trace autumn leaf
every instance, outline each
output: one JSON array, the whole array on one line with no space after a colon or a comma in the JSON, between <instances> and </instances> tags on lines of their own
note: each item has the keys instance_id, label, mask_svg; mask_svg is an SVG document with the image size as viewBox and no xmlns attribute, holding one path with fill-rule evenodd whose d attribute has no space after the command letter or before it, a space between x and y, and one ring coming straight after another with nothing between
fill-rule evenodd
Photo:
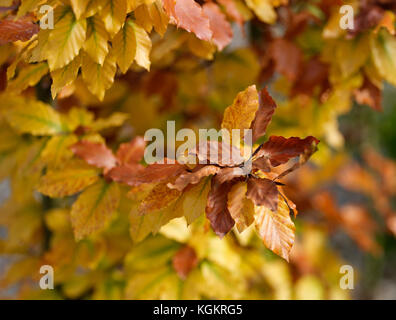
<instances>
[{"instance_id":1,"label":"autumn leaf","mask_svg":"<svg viewBox=\"0 0 396 320\"><path fill-rule=\"evenodd\" d=\"M88 188L81 194L71 208L71 221L75 237L77 241L99 231L103 230L112 219L117 210L120 198L120 193L118 185L114 183L108 183L102 180L101 180Z\"/></svg>"},{"instance_id":2,"label":"autumn leaf","mask_svg":"<svg viewBox=\"0 0 396 320\"><path fill-rule=\"evenodd\" d=\"M370 42L373 58L374 63L378 71L383 78L391 83L391 84L396 85L396 65L393 59L395 57L396 49L396 41L395 37L390 34L386 29L381 29L377 35L373 35Z\"/></svg>"},{"instance_id":3,"label":"autumn leaf","mask_svg":"<svg viewBox=\"0 0 396 320\"><path fill-rule=\"evenodd\" d=\"M61 170L57 169L50 169L40 180L37 190L43 194L53 198L59 198L75 194L83 190L94 183L99 179L99 171L93 168L85 166L78 162L71 162L62 168Z\"/></svg>"},{"instance_id":4,"label":"autumn leaf","mask_svg":"<svg viewBox=\"0 0 396 320\"><path fill-rule=\"evenodd\" d=\"M47 63L42 62L42 63L28 65L27 67L19 71L18 75L13 79L8 82L7 90L10 92L20 92L31 86L35 86L41 79L45 75L48 73L48 67Z\"/></svg>"},{"instance_id":5,"label":"autumn leaf","mask_svg":"<svg viewBox=\"0 0 396 320\"><path fill-rule=\"evenodd\" d=\"M89 55L92 60L101 65L103 64L107 55L109 51L108 44L109 37L105 28L103 21L96 15L87 19L87 33L86 40L83 45L84 51Z\"/></svg>"},{"instance_id":6,"label":"autumn leaf","mask_svg":"<svg viewBox=\"0 0 396 320\"><path fill-rule=\"evenodd\" d=\"M72 61L79 53L83 45L86 38L86 20L77 20L73 13L66 7L63 12L60 19L56 22L55 27L49 34L48 39L48 43L45 47L44 51L44 55L48 60L48 64L51 71L64 67Z\"/></svg>"},{"instance_id":7,"label":"autumn leaf","mask_svg":"<svg viewBox=\"0 0 396 320\"><path fill-rule=\"evenodd\" d=\"M0 21L0 46L10 42L21 41L25 41L29 40L33 36L39 32L39 26L28 19L22 19L18 20L4 20Z\"/></svg>"},{"instance_id":8,"label":"autumn leaf","mask_svg":"<svg viewBox=\"0 0 396 320\"><path fill-rule=\"evenodd\" d=\"M12 127L18 131L24 133L29 133L33 135L51 135L63 132L63 127L60 116L58 114L52 107L44 103L37 101L30 101L28 105L17 105L13 108L8 110L5 115L7 120Z\"/></svg>"},{"instance_id":9,"label":"autumn leaf","mask_svg":"<svg viewBox=\"0 0 396 320\"><path fill-rule=\"evenodd\" d=\"M279 202L277 211L275 212L264 206L255 207L255 225L258 233L267 248L288 261L289 259L290 251L293 245L295 237L294 233L295 229L294 225L290 217L289 207L283 198L279 195Z\"/></svg>"},{"instance_id":10,"label":"autumn leaf","mask_svg":"<svg viewBox=\"0 0 396 320\"><path fill-rule=\"evenodd\" d=\"M150 62L149 55L151 48L151 41L145 30L140 26L129 19L121 30L117 34L113 40L113 47L117 63L123 73L125 74L134 61L139 65L149 70L150 68Z\"/></svg>"},{"instance_id":11,"label":"autumn leaf","mask_svg":"<svg viewBox=\"0 0 396 320\"><path fill-rule=\"evenodd\" d=\"M265 88L259 92L259 103L257 111L251 127L253 132L252 133L252 138L254 142L259 138L265 135L268 126L271 120L276 108L276 104L271 97L268 92L266 88Z\"/></svg>"},{"instance_id":12,"label":"autumn leaf","mask_svg":"<svg viewBox=\"0 0 396 320\"><path fill-rule=\"evenodd\" d=\"M205 209L207 201L208 194L210 190L211 186L210 179L206 178L207 179L202 179L200 183L191 187L183 192L182 204L184 215L188 224L192 223L200 216L205 213Z\"/></svg>"},{"instance_id":13,"label":"autumn leaf","mask_svg":"<svg viewBox=\"0 0 396 320\"><path fill-rule=\"evenodd\" d=\"M177 178L174 183L175 184L169 183L168 185L170 188L182 191L189 185L193 185L197 184L205 177L218 173L221 169L220 167L211 165L202 167L198 165L195 169L191 172L184 173L177 177Z\"/></svg>"},{"instance_id":14,"label":"autumn leaf","mask_svg":"<svg viewBox=\"0 0 396 320\"><path fill-rule=\"evenodd\" d=\"M211 188L208 195L206 210L206 215L211 224L213 230L219 237L223 237L231 230L235 223L230 214L227 204L227 195L230 190L232 186L230 183L219 183L215 176L211 181Z\"/></svg>"},{"instance_id":15,"label":"autumn leaf","mask_svg":"<svg viewBox=\"0 0 396 320\"><path fill-rule=\"evenodd\" d=\"M213 32L213 36L212 40L216 45L220 51L231 42L233 34L230 23L226 19L225 15L221 11L219 7L214 2L210 2L204 4L202 8L204 13L209 19L210 27Z\"/></svg>"},{"instance_id":16,"label":"autumn leaf","mask_svg":"<svg viewBox=\"0 0 396 320\"><path fill-rule=\"evenodd\" d=\"M172 261L172 265L175 270L180 278L183 280L185 280L192 269L193 269L197 266L198 262L198 258L196 254L194 249L188 246L184 246L186 247L183 247L173 256Z\"/></svg>"},{"instance_id":17,"label":"autumn leaf","mask_svg":"<svg viewBox=\"0 0 396 320\"><path fill-rule=\"evenodd\" d=\"M71 147L71 151L79 157L85 160L89 164L94 166L98 168L101 168L109 170L116 166L117 160L110 149L107 148L105 144L100 143L96 143L88 141L80 141L72 146Z\"/></svg>"},{"instance_id":18,"label":"autumn leaf","mask_svg":"<svg viewBox=\"0 0 396 320\"><path fill-rule=\"evenodd\" d=\"M212 39L213 33L210 27L210 23L208 18L203 12L202 7L198 3L193 0L164 0L164 7L167 13L170 17L172 22L176 24L177 26L195 34L198 38L202 40L209 41Z\"/></svg>"},{"instance_id":19,"label":"autumn leaf","mask_svg":"<svg viewBox=\"0 0 396 320\"><path fill-rule=\"evenodd\" d=\"M221 127L230 131L231 133L233 129L241 129L241 137L245 136L244 135L244 129L249 129L257 111L259 107L259 99L256 87L254 85L249 87L244 91L239 93L235 99L232 105L227 108L224 113L223 121Z\"/></svg>"},{"instance_id":20,"label":"autumn leaf","mask_svg":"<svg viewBox=\"0 0 396 320\"><path fill-rule=\"evenodd\" d=\"M273 211L277 211L278 203L278 199L279 193L276 184L272 181L268 179L252 178L248 179L247 191L247 195L246 193L247 198L253 201L256 206L265 206Z\"/></svg>"},{"instance_id":21,"label":"autumn leaf","mask_svg":"<svg viewBox=\"0 0 396 320\"><path fill-rule=\"evenodd\" d=\"M109 33L112 38L118 31L119 31L125 20L127 12L127 0L110 0L105 2L105 4L101 11L101 16L103 19L106 29Z\"/></svg>"},{"instance_id":22,"label":"autumn leaf","mask_svg":"<svg viewBox=\"0 0 396 320\"><path fill-rule=\"evenodd\" d=\"M301 139L296 137L286 138L279 136L271 136L268 141L264 143L257 154L257 158L263 157L268 159L273 167L275 167L285 163L289 161L289 160L302 154L307 150L311 149L313 145L316 146L319 142L317 139L311 136L304 139Z\"/></svg>"},{"instance_id":23,"label":"autumn leaf","mask_svg":"<svg viewBox=\"0 0 396 320\"><path fill-rule=\"evenodd\" d=\"M254 222L254 207L253 202L249 200L246 196L247 192L247 184L243 182L239 182L234 184L228 194L228 201L227 203L230 214L234 220L237 228L239 232L242 232Z\"/></svg>"},{"instance_id":24,"label":"autumn leaf","mask_svg":"<svg viewBox=\"0 0 396 320\"><path fill-rule=\"evenodd\" d=\"M144 170L136 172L137 171L132 170L126 166L121 166L114 168L109 172L108 176L112 178L115 181L119 182L124 183L131 186L136 186L147 183L153 183L162 182L170 179L180 174L185 170L184 165L176 162L175 164L169 163L165 158L165 163L155 163L148 166L144 168Z\"/></svg>"},{"instance_id":25,"label":"autumn leaf","mask_svg":"<svg viewBox=\"0 0 396 320\"><path fill-rule=\"evenodd\" d=\"M143 159L146 143L143 137L136 137L130 142L121 144L116 154L117 160L118 160L120 164L135 164L139 162Z\"/></svg>"},{"instance_id":26,"label":"autumn leaf","mask_svg":"<svg viewBox=\"0 0 396 320\"><path fill-rule=\"evenodd\" d=\"M83 78L90 92L96 96L102 101L104 98L106 90L112 86L116 72L116 60L112 53L108 54L102 66L93 60L86 54L83 55L83 59L81 69Z\"/></svg>"},{"instance_id":27,"label":"autumn leaf","mask_svg":"<svg viewBox=\"0 0 396 320\"><path fill-rule=\"evenodd\" d=\"M64 67L51 72L52 81L51 92L53 100L61 90L61 89L70 84L76 79L81 65L81 57L80 55L75 58L69 64Z\"/></svg>"},{"instance_id":28,"label":"autumn leaf","mask_svg":"<svg viewBox=\"0 0 396 320\"><path fill-rule=\"evenodd\" d=\"M175 200L180 196L180 192L177 190L167 188L167 183L160 183L153 188L145 199L141 203L139 208L139 212L145 214L149 213L149 212L163 208L166 208L169 204Z\"/></svg>"}]
</instances>

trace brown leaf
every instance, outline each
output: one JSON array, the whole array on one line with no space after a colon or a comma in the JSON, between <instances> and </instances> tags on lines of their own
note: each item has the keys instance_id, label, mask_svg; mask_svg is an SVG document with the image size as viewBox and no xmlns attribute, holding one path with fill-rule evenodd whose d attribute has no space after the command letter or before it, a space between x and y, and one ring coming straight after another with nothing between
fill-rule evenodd
<instances>
[{"instance_id":1,"label":"brown leaf","mask_svg":"<svg viewBox=\"0 0 396 320\"><path fill-rule=\"evenodd\" d=\"M265 206L273 211L277 211L279 193L276 184L272 181L268 179L252 178L248 179L247 192L247 198L252 200L256 206Z\"/></svg>"},{"instance_id":2,"label":"brown leaf","mask_svg":"<svg viewBox=\"0 0 396 320\"><path fill-rule=\"evenodd\" d=\"M257 159L253 162L252 167L253 169L257 169L262 171L265 172L270 172L271 170L270 161L271 160L265 157L262 157Z\"/></svg>"},{"instance_id":3,"label":"brown leaf","mask_svg":"<svg viewBox=\"0 0 396 320\"><path fill-rule=\"evenodd\" d=\"M146 145L146 142L145 142L143 137L136 137L129 143L125 143L121 144L117 152L116 156L120 164L135 164L142 160L144 153Z\"/></svg>"},{"instance_id":4,"label":"brown leaf","mask_svg":"<svg viewBox=\"0 0 396 320\"><path fill-rule=\"evenodd\" d=\"M271 136L267 142L263 144L260 150L257 154L257 158L264 157L269 159L272 166L276 167L289 161L289 160L302 154L307 150L311 149L314 144L316 146L319 142L316 138L310 136L304 139L296 138L298 137L285 138L281 136Z\"/></svg>"},{"instance_id":5,"label":"brown leaf","mask_svg":"<svg viewBox=\"0 0 396 320\"><path fill-rule=\"evenodd\" d=\"M272 58L275 62L275 70L279 73L283 75L293 82L296 80L302 66L303 58L302 52L300 48L296 46L293 42L285 39L275 39L271 44L270 48L269 48Z\"/></svg>"},{"instance_id":6,"label":"brown leaf","mask_svg":"<svg viewBox=\"0 0 396 320\"><path fill-rule=\"evenodd\" d=\"M276 108L276 104L269 94L266 87L259 92L259 106L252 124L252 129L253 143L259 138L265 135L268 126L271 120Z\"/></svg>"},{"instance_id":7,"label":"brown leaf","mask_svg":"<svg viewBox=\"0 0 396 320\"><path fill-rule=\"evenodd\" d=\"M317 145L320 141L315 138L312 139L314 139L311 145L304 149L303 153L299 155L299 157L298 162L294 163L290 168L284 171L275 178L276 181L276 179L280 179L285 176L294 171L306 163L309 159L317 150Z\"/></svg>"},{"instance_id":8,"label":"brown leaf","mask_svg":"<svg viewBox=\"0 0 396 320\"><path fill-rule=\"evenodd\" d=\"M227 201L227 196L233 184L229 183L225 183L221 184L216 178L216 175L211 181L211 189L208 195L207 204L205 209L207 218L210 222L212 228L217 235L222 238L231 230L235 223L230 214L228 210Z\"/></svg>"},{"instance_id":9,"label":"brown leaf","mask_svg":"<svg viewBox=\"0 0 396 320\"><path fill-rule=\"evenodd\" d=\"M254 222L254 205L252 201L246 198L247 186L246 182L240 182L233 185L228 195L228 209L232 217L235 221L238 231L242 232Z\"/></svg>"},{"instance_id":10,"label":"brown leaf","mask_svg":"<svg viewBox=\"0 0 396 320\"><path fill-rule=\"evenodd\" d=\"M217 47L220 51L232 41L233 32L230 23L227 21L225 16L220 9L219 6L212 2L210 2L203 5L203 11L205 15L209 18L210 27L213 32L213 38L212 40Z\"/></svg>"},{"instance_id":11,"label":"brown leaf","mask_svg":"<svg viewBox=\"0 0 396 320\"><path fill-rule=\"evenodd\" d=\"M359 104L364 104L369 106L373 109L377 111L382 111L382 93L380 89L381 88L376 87L366 76L363 84L362 87L354 91L354 95L356 100Z\"/></svg>"},{"instance_id":12,"label":"brown leaf","mask_svg":"<svg viewBox=\"0 0 396 320\"><path fill-rule=\"evenodd\" d=\"M189 172L182 174L176 179L174 184L170 183L168 185L169 188L174 189L181 191L183 191L188 185L193 184L198 184L201 180L201 179L210 175L213 175L217 173L221 170L221 168L217 166L208 165L209 166L198 166L197 165L198 169L193 171L194 172Z\"/></svg>"},{"instance_id":13,"label":"brown leaf","mask_svg":"<svg viewBox=\"0 0 396 320\"><path fill-rule=\"evenodd\" d=\"M244 162L244 159L241 154L241 150L236 147L229 144L225 142L211 141L205 141L198 144L190 153L191 154L197 156L201 164L212 164L219 165L224 167L229 166L233 166L238 165Z\"/></svg>"},{"instance_id":14,"label":"brown leaf","mask_svg":"<svg viewBox=\"0 0 396 320\"><path fill-rule=\"evenodd\" d=\"M134 164L136 165L124 165L116 166L106 173L106 177L113 181L127 184L131 186L135 186L132 182L130 183L132 184L127 183L130 181L135 181L136 180L136 176L145 169L142 165L138 164Z\"/></svg>"},{"instance_id":15,"label":"brown leaf","mask_svg":"<svg viewBox=\"0 0 396 320\"><path fill-rule=\"evenodd\" d=\"M319 58L313 58L306 62L303 66L298 78L298 81L295 81L292 90L292 95L301 94L312 95L314 90L317 86L321 86L323 91L327 88L328 84L328 77L329 69L327 65L319 60Z\"/></svg>"},{"instance_id":16,"label":"brown leaf","mask_svg":"<svg viewBox=\"0 0 396 320\"><path fill-rule=\"evenodd\" d=\"M108 170L112 169L116 165L117 161L111 150L107 148L105 144L88 141L83 141L78 142L70 147L73 153L84 160L89 164L99 168L102 168Z\"/></svg>"},{"instance_id":17,"label":"brown leaf","mask_svg":"<svg viewBox=\"0 0 396 320\"><path fill-rule=\"evenodd\" d=\"M182 280L185 280L192 269L193 269L197 266L198 262L198 258L196 254L194 249L189 246L184 246L173 256L172 261L172 265L174 269L178 275Z\"/></svg>"},{"instance_id":18,"label":"brown leaf","mask_svg":"<svg viewBox=\"0 0 396 320\"><path fill-rule=\"evenodd\" d=\"M247 173L241 168L239 167L235 167L237 168L223 168L216 176L219 182L220 183L224 183L233 180L234 178L238 178L246 176Z\"/></svg>"},{"instance_id":19,"label":"brown leaf","mask_svg":"<svg viewBox=\"0 0 396 320\"><path fill-rule=\"evenodd\" d=\"M138 186L142 184L149 183L156 183L165 181L177 176L185 171L185 166L181 164L176 162L175 164L169 163L165 158L165 163L155 163L148 166L141 170L136 170L136 167L126 166L120 166L112 169L108 174L109 177L115 181L119 182L124 183L130 186Z\"/></svg>"},{"instance_id":20,"label":"brown leaf","mask_svg":"<svg viewBox=\"0 0 396 320\"><path fill-rule=\"evenodd\" d=\"M21 19L16 21L10 20L6 20L0 21L0 46L10 42L14 42L19 40L22 41L26 41L28 40L39 31L39 26L31 21L27 19Z\"/></svg>"},{"instance_id":21,"label":"brown leaf","mask_svg":"<svg viewBox=\"0 0 396 320\"><path fill-rule=\"evenodd\" d=\"M202 9L200 5L193 0L163 0L164 6L167 13L170 17L173 23L177 24L177 26L195 34L199 39L207 41L211 40L213 34L210 25L208 17L204 14Z\"/></svg>"}]
</instances>

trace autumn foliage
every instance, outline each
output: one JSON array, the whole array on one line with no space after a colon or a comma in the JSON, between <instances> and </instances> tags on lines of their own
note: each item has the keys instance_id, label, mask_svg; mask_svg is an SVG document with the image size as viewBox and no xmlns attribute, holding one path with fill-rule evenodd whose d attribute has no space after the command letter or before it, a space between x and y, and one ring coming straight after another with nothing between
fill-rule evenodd
<instances>
[{"instance_id":1,"label":"autumn foliage","mask_svg":"<svg viewBox=\"0 0 396 320\"><path fill-rule=\"evenodd\" d=\"M339 289L339 268L345 261L333 246L333 235L341 232L369 257L385 257L396 235L396 216L393 200L396 194L396 164L388 154L393 154L375 124L362 128L359 119L367 112L371 118L396 110L385 97L396 83L395 3L387 0L344 1L254 0L0 0L0 192L0 249L3 259L12 258L0 280L0 296L10 297L9 288L17 284L17 298L126 299L305 299L349 299L348 292ZM184 154L175 157L174 149L185 142L166 130L168 121L175 121L177 129L221 129L221 139L198 141ZM165 142L163 159L150 163L144 155L150 143L144 133L156 127L176 144ZM40 266L45 264L54 267L55 291L39 290ZM353 30L340 28L340 6L347 3L355 10ZM225 134L239 129L239 136L226 141ZM43 28L42 23L53 16L53 28ZM54 11L42 11L44 4ZM251 132L251 144L246 133Z\"/></svg>"}]
</instances>

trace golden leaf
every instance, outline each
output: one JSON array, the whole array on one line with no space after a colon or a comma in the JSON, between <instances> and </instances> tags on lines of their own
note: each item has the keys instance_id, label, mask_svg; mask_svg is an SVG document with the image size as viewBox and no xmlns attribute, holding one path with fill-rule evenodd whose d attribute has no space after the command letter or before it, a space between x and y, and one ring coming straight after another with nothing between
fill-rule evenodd
<instances>
[{"instance_id":1,"label":"golden leaf","mask_svg":"<svg viewBox=\"0 0 396 320\"><path fill-rule=\"evenodd\" d=\"M105 58L108 53L108 35L103 22L96 14L95 16L87 19L87 28L88 26L87 35L87 39L83 46L84 51L98 64L103 65Z\"/></svg>"},{"instance_id":2,"label":"golden leaf","mask_svg":"<svg viewBox=\"0 0 396 320\"><path fill-rule=\"evenodd\" d=\"M235 221L236 226L239 232L242 232L254 222L254 205L252 201L246 198L247 184L243 182L239 182L233 185L228 195L228 208L230 213L232 217Z\"/></svg>"},{"instance_id":3,"label":"golden leaf","mask_svg":"<svg viewBox=\"0 0 396 320\"><path fill-rule=\"evenodd\" d=\"M48 73L48 67L47 63L42 63L34 64L30 64L22 69L19 73L16 78L13 79L8 82L7 90L13 92L20 92L24 90L30 86L36 85L41 79L44 75Z\"/></svg>"},{"instance_id":4,"label":"golden leaf","mask_svg":"<svg viewBox=\"0 0 396 320\"><path fill-rule=\"evenodd\" d=\"M71 220L74 233L76 240L80 240L87 236L88 236L105 228L112 219L117 210L120 198L120 191L118 185L115 183L108 183L102 180L91 186L82 193L73 205L71 211Z\"/></svg>"},{"instance_id":5,"label":"golden leaf","mask_svg":"<svg viewBox=\"0 0 396 320\"><path fill-rule=\"evenodd\" d=\"M98 180L100 171L80 161L73 161L61 169L49 170L40 180L37 190L42 193L50 197L57 198L68 196L78 193Z\"/></svg>"},{"instance_id":6,"label":"golden leaf","mask_svg":"<svg viewBox=\"0 0 396 320\"><path fill-rule=\"evenodd\" d=\"M81 57L80 55L75 58L69 64L64 67L51 72L52 81L51 90L52 98L55 99L56 95L66 86L72 83L77 77L81 64Z\"/></svg>"},{"instance_id":7,"label":"golden leaf","mask_svg":"<svg viewBox=\"0 0 396 320\"><path fill-rule=\"evenodd\" d=\"M90 92L95 95L98 99L102 101L104 97L106 90L112 86L116 72L116 66L115 57L110 53L106 58L102 66L93 60L86 54L83 55L82 71L82 75L83 79L87 86Z\"/></svg>"},{"instance_id":8,"label":"golden leaf","mask_svg":"<svg viewBox=\"0 0 396 320\"><path fill-rule=\"evenodd\" d=\"M252 9L257 16L260 20L266 23L273 24L276 20L276 13L271 2L271 0L246 0L246 3L250 9Z\"/></svg>"},{"instance_id":9,"label":"golden leaf","mask_svg":"<svg viewBox=\"0 0 396 320\"><path fill-rule=\"evenodd\" d=\"M149 54L151 49L151 40L144 29L129 19L124 26L115 37L113 43L114 53L116 57L117 63L123 73L126 73L134 60L139 65L149 70L150 66Z\"/></svg>"},{"instance_id":10,"label":"golden leaf","mask_svg":"<svg viewBox=\"0 0 396 320\"><path fill-rule=\"evenodd\" d=\"M48 60L49 67L51 71L61 68L68 64L78 55L80 50L84 43L86 36L86 20L77 20L72 12L67 7L59 21L55 24L55 28L50 32L47 45L44 48L44 55Z\"/></svg>"},{"instance_id":11,"label":"golden leaf","mask_svg":"<svg viewBox=\"0 0 396 320\"><path fill-rule=\"evenodd\" d=\"M295 227L290 217L290 213L289 208L282 196L279 196L278 205L278 209L275 213L270 209L264 206L255 206L255 224L257 232L267 248L288 261L290 252L294 242L295 237L294 230L295 232Z\"/></svg>"},{"instance_id":12,"label":"golden leaf","mask_svg":"<svg viewBox=\"0 0 396 320\"><path fill-rule=\"evenodd\" d=\"M249 129L257 111L259 106L259 99L257 90L255 85L252 85L245 90L239 93L235 99L232 105L225 110L222 124L222 128L227 129L231 133L232 129L240 129L242 138L244 134L243 129Z\"/></svg>"},{"instance_id":13,"label":"golden leaf","mask_svg":"<svg viewBox=\"0 0 396 320\"><path fill-rule=\"evenodd\" d=\"M371 40L371 47L373 59L375 65L378 71L383 78L387 81L396 86L396 41L395 37L390 34L386 29L382 28L377 35L373 34Z\"/></svg>"},{"instance_id":14,"label":"golden leaf","mask_svg":"<svg viewBox=\"0 0 396 320\"><path fill-rule=\"evenodd\" d=\"M124 23L127 11L127 4L126 0L106 0L106 5L102 8L101 15L103 19L106 29L109 33L112 38L120 29Z\"/></svg>"},{"instance_id":15,"label":"golden leaf","mask_svg":"<svg viewBox=\"0 0 396 320\"><path fill-rule=\"evenodd\" d=\"M22 133L29 133L33 135L51 135L62 132L63 130L61 119L57 112L50 106L44 103L37 101L29 101L28 105L17 105L13 108L8 110L5 114L7 120L13 128Z\"/></svg>"}]
</instances>

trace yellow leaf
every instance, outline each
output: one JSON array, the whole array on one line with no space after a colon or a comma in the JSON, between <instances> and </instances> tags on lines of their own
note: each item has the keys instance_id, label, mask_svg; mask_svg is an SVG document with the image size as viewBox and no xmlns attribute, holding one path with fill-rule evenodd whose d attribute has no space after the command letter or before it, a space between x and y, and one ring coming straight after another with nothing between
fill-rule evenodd
<instances>
[{"instance_id":1,"label":"yellow leaf","mask_svg":"<svg viewBox=\"0 0 396 320\"><path fill-rule=\"evenodd\" d=\"M55 169L59 168L64 165L65 162L73 157L73 154L69 147L78 141L77 137L74 135L58 135L52 137L47 143L41 155L41 159L47 164L47 167Z\"/></svg>"},{"instance_id":2,"label":"yellow leaf","mask_svg":"<svg viewBox=\"0 0 396 320\"><path fill-rule=\"evenodd\" d=\"M210 178L202 179L202 180L199 184L184 192L183 197L183 209L184 215L188 224L190 224L203 214L205 213L205 209L207 201L207 196L210 190Z\"/></svg>"},{"instance_id":3,"label":"yellow leaf","mask_svg":"<svg viewBox=\"0 0 396 320\"><path fill-rule=\"evenodd\" d=\"M40 180L37 190L43 194L53 198L59 198L72 195L77 193L96 182L98 180L100 171L97 169L87 165L81 161L73 161L60 170L49 170Z\"/></svg>"},{"instance_id":4,"label":"yellow leaf","mask_svg":"<svg viewBox=\"0 0 396 320\"><path fill-rule=\"evenodd\" d=\"M103 65L105 58L108 53L108 35L103 22L96 14L95 16L87 19L88 32L87 33L87 39L83 46L84 51L98 64Z\"/></svg>"},{"instance_id":5,"label":"yellow leaf","mask_svg":"<svg viewBox=\"0 0 396 320\"><path fill-rule=\"evenodd\" d=\"M377 35L373 34L371 40L371 47L373 59L375 65L378 71L382 77L396 87L396 38L389 33L386 29L382 28Z\"/></svg>"},{"instance_id":6,"label":"yellow leaf","mask_svg":"<svg viewBox=\"0 0 396 320\"><path fill-rule=\"evenodd\" d=\"M228 195L228 208L231 215L234 220L235 220L236 226L239 232L242 232L254 222L254 205L252 201L246 198L247 184L243 182L239 182L234 184L230 191Z\"/></svg>"},{"instance_id":7,"label":"yellow leaf","mask_svg":"<svg viewBox=\"0 0 396 320\"><path fill-rule=\"evenodd\" d=\"M22 133L29 133L33 135L51 135L63 132L62 123L59 114L50 106L44 103L37 101L30 101L25 105L17 105L13 108L8 110L5 115L8 122L13 128Z\"/></svg>"},{"instance_id":8,"label":"yellow leaf","mask_svg":"<svg viewBox=\"0 0 396 320\"><path fill-rule=\"evenodd\" d=\"M73 11L77 19L81 19L80 18L86 9L88 4L91 1L87 0L70 0L71 5L73 9Z\"/></svg>"},{"instance_id":9,"label":"yellow leaf","mask_svg":"<svg viewBox=\"0 0 396 320\"><path fill-rule=\"evenodd\" d=\"M195 35L191 34L189 34L188 41L188 46L192 53L201 58L208 60L212 60L216 49L215 45L210 42L201 40L196 37Z\"/></svg>"},{"instance_id":10,"label":"yellow leaf","mask_svg":"<svg viewBox=\"0 0 396 320\"><path fill-rule=\"evenodd\" d=\"M106 4L101 11L101 15L104 21L105 27L109 33L112 38L120 29L124 23L126 17L127 9L127 5L126 0L107 0Z\"/></svg>"},{"instance_id":11,"label":"yellow leaf","mask_svg":"<svg viewBox=\"0 0 396 320\"><path fill-rule=\"evenodd\" d=\"M222 128L229 130L230 134L232 129L240 129L242 138L244 134L243 129L249 129L254 118L259 105L259 99L257 90L255 85L252 85L244 91L239 93L235 99L232 105L225 110L222 124Z\"/></svg>"},{"instance_id":12,"label":"yellow leaf","mask_svg":"<svg viewBox=\"0 0 396 320\"><path fill-rule=\"evenodd\" d=\"M125 113L117 112L113 112L110 117L106 118L101 118L92 123L91 128L94 131L100 131L108 128L121 126L129 117L129 115Z\"/></svg>"},{"instance_id":13,"label":"yellow leaf","mask_svg":"<svg viewBox=\"0 0 396 320\"><path fill-rule=\"evenodd\" d=\"M267 248L288 261L290 251L293 245L295 237L294 230L295 232L295 227L290 217L290 212L286 202L280 195L279 197L278 208L277 212L274 212L270 209L264 206L255 206L255 223L257 232Z\"/></svg>"},{"instance_id":14,"label":"yellow leaf","mask_svg":"<svg viewBox=\"0 0 396 320\"><path fill-rule=\"evenodd\" d=\"M78 55L80 50L84 43L86 36L86 20L77 20L72 12L67 6L59 21L55 25L54 30L51 31L48 38L48 42L44 49L44 55L48 60L49 67L51 71L61 68L68 64Z\"/></svg>"},{"instance_id":15,"label":"yellow leaf","mask_svg":"<svg viewBox=\"0 0 396 320\"><path fill-rule=\"evenodd\" d=\"M147 32L151 32L153 26L155 31L162 36L165 34L169 21L169 19L165 12L163 8L162 2L159 0L157 0L152 2L154 3L139 6L134 12L137 23L144 27Z\"/></svg>"},{"instance_id":16,"label":"yellow leaf","mask_svg":"<svg viewBox=\"0 0 396 320\"><path fill-rule=\"evenodd\" d=\"M80 126L89 127L93 124L94 115L90 112L83 108L74 107L69 111L67 115L63 115L63 120L69 132L73 132L74 130Z\"/></svg>"},{"instance_id":17,"label":"yellow leaf","mask_svg":"<svg viewBox=\"0 0 396 320\"><path fill-rule=\"evenodd\" d=\"M69 231L71 226L70 221L70 214L68 209L55 208L45 213L45 217L44 218L46 226L53 232L58 232L60 233Z\"/></svg>"},{"instance_id":18,"label":"yellow leaf","mask_svg":"<svg viewBox=\"0 0 396 320\"><path fill-rule=\"evenodd\" d=\"M276 20L276 13L272 5L270 0L246 0L246 3L250 9L252 9L259 19L266 23L273 24Z\"/></svg>"},{"instance_id":19,"label":"yellow leaf","mask_svg":"<svg viewBox=\"0 0 396 320\"><path fill-rule=\"evenodd\" d=\"M80 240L85 237L104 229L114 216L118 207L120 196L120 191L118 185L115 183L108 183L102 180L101 180L84 191L79 197L73 205L71 211L71 220L76 240Z\"/></svg>"},{"instance_id":20,"label":"yellow leaf","mask_svg":"<svg viewBox=\"0 0 396 320\"><path fill-rule=\"evenodd\" d=\"M17 17L22 17L26 15L28 13L32 11L37 8L40 3L43 3L43 0L22 0L20 5L18 9Z\"/></svg>"},{"instance_id":21,"label":"yellow leaf","mask_svg":"<svg viewBox=\"0 0 396 320\"><path fill-rule=\"evenodd\" d=\"M77 77L81 64L81 57L80 55L75 58L69 64L64 67L51 72L51 76L52 80L51 90L52 98L55 99L56 95L66 86L72 83Z\"/></svg>"},{"instance_id":22,"label":"yellow leaf","mask_svg":"<svg viewBox=\"0 0 396 320\"><path fill-rule=\"evenodd\" d=\"M48 73L48 67L47 63L43 62L43 63L34 64L30 64L22 69L17 76L17 77L8 82L7 90L13 92L20 92L31 86L36 85L41 79L44 75Z\"/></svg>"},{"instance_id":23,"label":"yellow leaf","mask_svg":"<svg viewBox=\"0 0 396 320\"><path fill-rule=\"evenodd\" d=\"M169 189L167 186L167 182L161 183L155 186L148 195L141 203L139 209L140 213L146 214L150 212L168 207L169 204L175 200L180 196L180 191L173 189Z\"/></svg>"},{"instance_id":24,"label":"yellow leaf","mask_svg":"<svg viewBox=\"0 0 396 320\"><path fill-rule=\"evenodd\" d=\"M110 53L106 58L102 66L94 61L86 54L83 55L82 70L82 75L83 79L87 86L90 92L95 95L98 99L102 101L104 99L105 91L111 87L113 83L116 72L116 64L114 55Z\"/></svg>"},{"instance_id":25,"label":"yellow leaf","mask_svg":"<svg viewBox=\"0 0 396 320\"><path fill-rule=\"evenodd\" d=\"M123 73L126 73L133 62L135 60L137 64L149 70L150 66L149 54L151 49L151 41L145 30L141 27L133 22L129 19L113 40L114 53L116 57L117 63Z\"/></svg>"},{"instance_id":26,"label":"yellow leaf","mask_svg":"<svg viewBox=\"0 0 396 320\"><path fill-rule=\"evenodd\" d=\"M146 237L151 233L156 234L160 229L160 228L171 220L175 218L181 217L183 213L179 206L181 205L180 198L165 208L147 213L148 214L141 214L136 206L132 208L129 219L130 223L130 234L134 242L138 242L142 240Z\"/></svg>"}]
</instances>

